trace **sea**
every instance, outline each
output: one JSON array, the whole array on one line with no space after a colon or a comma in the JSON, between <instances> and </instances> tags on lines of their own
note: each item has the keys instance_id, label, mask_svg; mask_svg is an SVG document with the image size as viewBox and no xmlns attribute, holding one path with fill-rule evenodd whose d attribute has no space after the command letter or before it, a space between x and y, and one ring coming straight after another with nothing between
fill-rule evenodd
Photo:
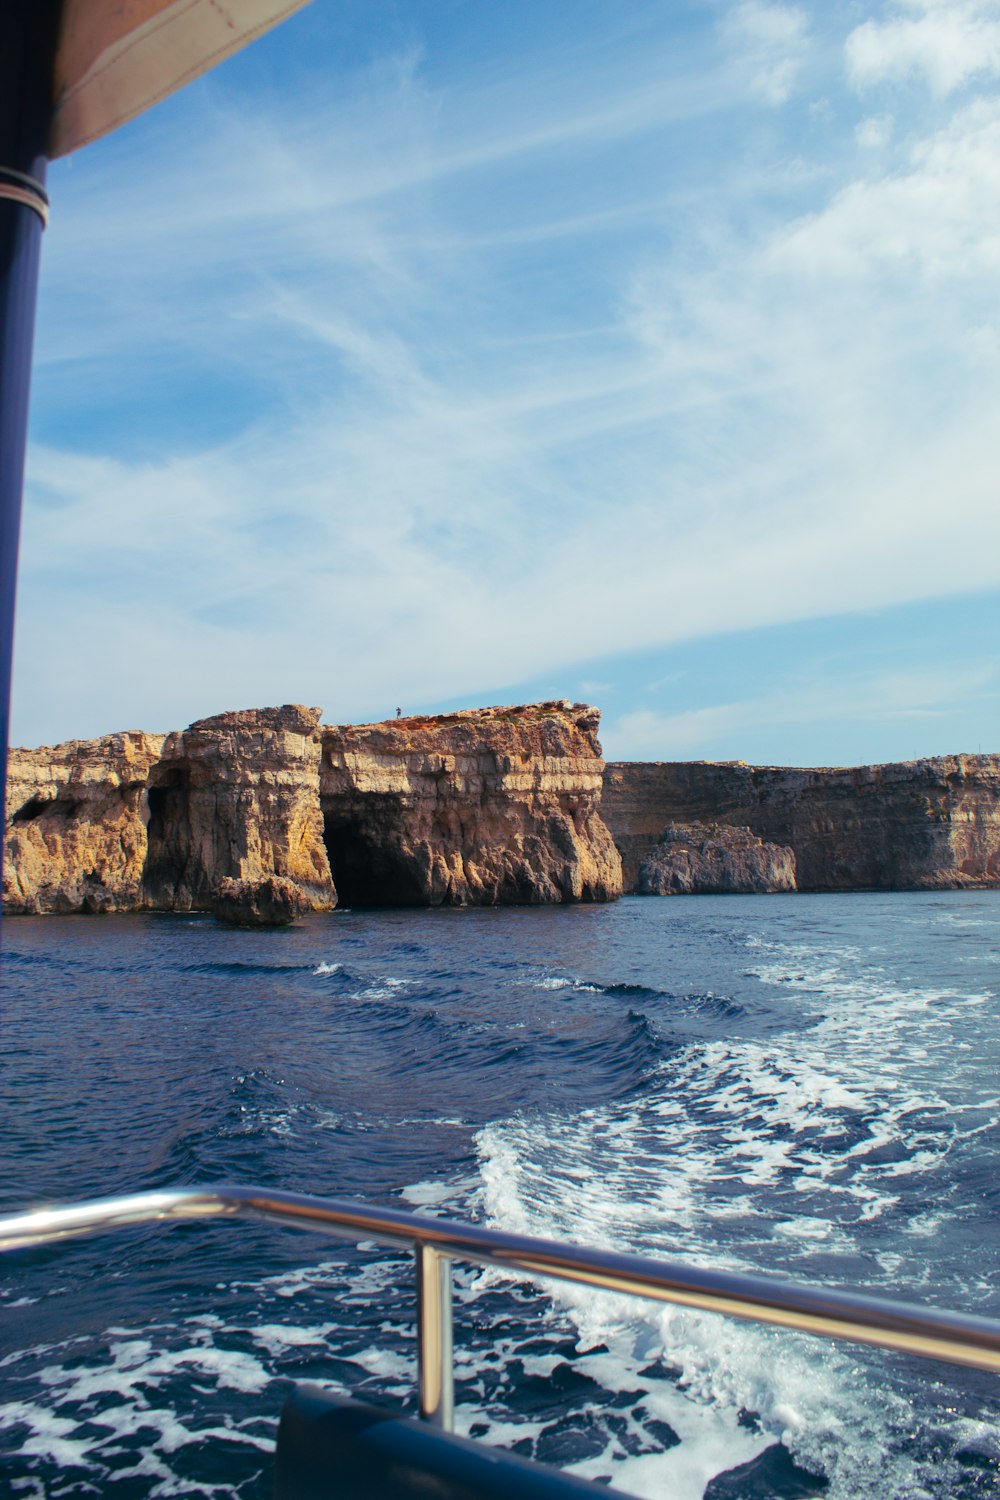
<instances>
[{"instance_id":1,"label":"sea","mask_svg":"<svg viewBox=\"0 0 1000 1500\"><path fill-rule=\"evenodd\" d=\"M339 910L279 931L229 930L198 914L6 920L3 927L0 1212L121 1192L225 1181L339 1196L554 1238L1000 1316L1000 891L625 899L614 905L488 910ZM270 1494L276 1419L292 1382L303 1379L412 1412L415 1408L414 1272L410 1255L259 1224L220 1222L140 1229L16 1253L0 1258L0 1493L20 1500L263 1499ZM995 1376L550 1282L537 1284L459 1264L455 1277L456 1428L635 1495L673 1499L979 1500L1000 1496L1000 1420Z\"/></svg>"}]
</instances>

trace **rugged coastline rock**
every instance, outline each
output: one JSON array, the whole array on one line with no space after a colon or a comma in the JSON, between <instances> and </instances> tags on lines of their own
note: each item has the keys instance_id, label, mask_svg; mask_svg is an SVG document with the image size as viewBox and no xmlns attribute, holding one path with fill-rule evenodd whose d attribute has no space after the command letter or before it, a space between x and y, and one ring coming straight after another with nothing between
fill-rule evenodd
<instances>
[{"instance_id":1,"label":"rugged coastline rock","mask_svg":"<svg viewBox=\"0 0 1000 1500\"><path fill-rule=\"evenodd\" d=\"M4 862L4 906L13 913L215 909L228 921L282 923L305 909L330 909L336 900L325 849L319 800L320 710L288 705L281 708L221 714L168 736L130 733L10 753Z\"/></svg>"},{"instance_id":2,"label":"rugged coastline rock","mask_svg":"<svg viewBox=\"0 0 1000 1500\"><path fill-rule=\"evenodd\" d=\"M957 755L909 762L851 768L801 769L715 762L608 763L601 810L622 855L626 891L637 888L640 866L667 823L709 822L749 828L756 837L794 850L798 890L927 889L1000 885L1000 755Z\"/></svg>"},{"instance_id":3,"label":"rugged coastline rock","mask_svg":"<svg viewBox=\"0 0 1000 1500\"><path fill-rule=\"evenodd\" d=\"M293 881L285 877L271 875L255 881L225 877L220 883L211 901L211 910L220 921L230 925L254 927L270 927L287 925L314 908L303 890Z\"/></svg>"},{"instance_id":4,"label":"rugged coastline rock","mask_svg":"<svg viewBox=\"0 0 1000 1500\"><path fill-rule=\"evenodd\" d=\"M390 905L466 905L527 904L613 900L621 894L621 861L599 812L604 765L596 736L600 712L587 705L559 701L324 729L320 794L333 873L343 903Z\"/></svg>"},{"instance_id":5,"label":"rugged coastline rock","mask_svg":"<svg viewBox=\"0 0 1000 1500\"><path fill-rule=\"evenodd\" d=\"M195 722L185 731L168 736L148 779L148 854L143 879L145 905L163 910L219 909L235 920L236 889L244 894L246 921L260 921L258 913L275 904L274 879L292 882L310 909L330 910L337 902L324 842L319 799L321 709L289 705L274 708L225 713Z\"/></svg>"},{"instance_id":6,"label":"rugged coastline rock","mask_svg":"<svg viewBox=\"0 0 1000 1500\"><path fill-rule=\"evenodd\" d=\"M647 895L704 894L739 894L789 892L796 890L795 855L789 847L760 840L748 828L697 823L685 824L672 823L663 830L657 843L643 859L639 867L636 886L637 893Z\"/></svg>"},{"instance_id":7,"label":"rugged coastline rock","mask_svg":"<svg viewBox=\"0 0 1000 1500\"><path fill-rule=\"evenodd\" d=\"M11 749L8 763L3 897L6 910L19 913L107 912L133 910L143 905L142 885L147 849L148 804L146 786L150 768L159 760L165 736L128 732L88 741L73 741L33 750Z\"/></svg>"},{"instance_id":8,"label":"rugged coastline rock","mask_svg":"<svg viewBox=\"0 0 1000 1500\"><path fill-rule=\"evenodd\" d=\"M604 766L597 737L599 712L589 706L562 701L350 726L322 726L319 710L296 705L216 715L168 736L131 732L9 754L4 907L14 913L213 909L225 921L275 924L341 903L381 905L480 905L613 900L623 891L922 889L1000 885L1000 756L958 756L859 768L799 769L710 762L620 763Z\"/></svg>"},{"instance_id":9,"label":"rugged coastline rock","mask_svg":"<svg viewBox=\"0 0 1000 1500\"><path fill-rule=\"evenodd\" d=\"M355 726L320 726L320 710L296 705L217 715L167 736L121 735L34 751L11 751L4 879L5 908L20 913L211 909L224 921L253 925L284 923L307 910L328 910L337 902L334 873L347 901L377 905L501 904L612 900L621 894L621 858L598 813L604 766L596 736L600 714L586 705L557 702Z\"/></svg>"}]
</instances>

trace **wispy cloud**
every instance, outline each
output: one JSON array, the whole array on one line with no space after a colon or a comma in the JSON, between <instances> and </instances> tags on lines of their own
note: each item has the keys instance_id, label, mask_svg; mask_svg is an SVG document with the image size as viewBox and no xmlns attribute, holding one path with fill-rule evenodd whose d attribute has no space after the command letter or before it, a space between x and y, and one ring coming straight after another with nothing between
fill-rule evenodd
<instances>
[{"instance_id":1,"label":"wispy cloud","mask_svg":"<svg viewBox=\"0 0 1000 1500\"><path fill-rule=\"evenodd\" d=\"M783 726L795 726L796 730L846 720L857 727L887 719L915 720L941 719L975 699L995 695L1000 685L1000 656L946 670L907 670L828 677L820 683L788 682L763 695L671 714L643 709L605 722L604 749L610 759L741 759L761 728L773 732ZM976 748L956 745L953 750Z\"/></svg>"},{"instance_id":2,"label":"wispy cloud","mask_svg":"<svg viewBox=\"0 0 1000 1500\"><path fill-rule=\"evenodd\" d=\"M804 275L876 275L897 268L928 283L970 285L975 295L982 293L976 277L1000 275L1000 237L993 208L1000 190L1000 101L983 99L958 110L941 130L911 146L907 165L881 177L859 179L842 189L822 211L792 226L775 241L772 251L777 263ZM906 283L880 288L880 292L904 301L909 288Z\"/></svg>"},{"instance_id":3,"label":"wispy cloud","mask_svg":"<svg viewBox=\"0 0 1000 1500\"><path fill-rule=\"evenodd\" d=\"M772 0L739 0L724 16L720 24L722 37L748 78L752 92L769 105L777 106L786 102L794 89L807 51L808 41L808 19L805 11L799 6L777 3Z\"/></svg>"},{"instance_id":4,"label":"wispy cloud","mask_svg":"<svg viewBox=\"0 0 1000 1500\"><path fill-rule=\"evenodd\" d=\"M997 291L1000 265L994 221L1000 120L994 101L959 97L933 125L895 115L892 139L854 145L855 121L796 168L785 136L752 161L730 148L758 109L732 93L732 77L767 73L788 99L815 28L806 7L742 3L680 45L672 31L519 58L517 70L434 74L419 46L337 74L326 89L255 110L220 84L58 170L46 253L18 640L17 735L30 739L140 725L169 728L213 709L302 697L340 720L463 695L495 696L509 684L640 647L1000 585ZM83 632L93 644L66 685L65 642ZM958 511L974 546L955 545L950 518Z\"/></svg>"}]
</instances>

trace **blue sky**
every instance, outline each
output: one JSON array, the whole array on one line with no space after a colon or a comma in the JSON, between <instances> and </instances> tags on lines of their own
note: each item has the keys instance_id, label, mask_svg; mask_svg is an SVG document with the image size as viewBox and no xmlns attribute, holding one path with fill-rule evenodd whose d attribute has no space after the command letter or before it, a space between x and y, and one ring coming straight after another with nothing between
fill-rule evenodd
<instances>
[{"instance_id":1,"label":"blue sky","mask_svg":"<svg viewBox=\"0 0 1000 1500\"><path fill-rule=\"evenodd\" d=\"M841 764L1000 748L1000 0L855 0L792 4L755 0L504 0L317 0L281 28L145 117L51 168L53 215L43 248L15 669L13 739L26 745L131 728L167 730L223 709L296 701L322 704L328 723L556 695L599 703L608 757Z\"/></svg>"}]
</instances>

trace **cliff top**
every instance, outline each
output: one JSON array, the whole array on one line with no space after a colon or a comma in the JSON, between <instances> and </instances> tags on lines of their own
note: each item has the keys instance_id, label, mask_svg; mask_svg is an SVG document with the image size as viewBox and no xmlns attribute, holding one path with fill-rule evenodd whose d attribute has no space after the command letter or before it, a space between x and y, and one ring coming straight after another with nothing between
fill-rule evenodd
<instances>
[{"instance_id":1,"label":"cliff top","mask_svg":"<svg viewBox=\"0 0 1000 1500\"><path fill-rule=\"evenodd\" d=\"M571 720L576 727L595 733L600 723L600 709L588 704L571 702L564 699L527 704L492 706L462 710L436 715L406 715L396 718L359 724L323 725L323 729L343 731L349 730L366 731L391 727L432 730L453 725L479 725L493 721L524 724L559 717Z\"/></svg>"},{"instance_id":2,"label":"cliff top","mask_svg":"<svg viewBox=\"0 0 1000 1500\"><path fill-rule=\"evenodd\" d=\"M543 724L554 719L566 721L578 729L595 734L600 724L600 710L594 706L562 699L528 704L494 706L461 710L439 715L409 715L366 723L321 725L322 709L299 704L226 711L194 721L188 727L188 731L251 730L288 730L299 733L326 732L368 732L388 729L404 731L433 731L451 726L475 727L495 723L507 723L515 725ZM67 758L82 751L122 753L132 748L160 747L169 735L128 729L88 739L72 740L35 747L10 747L9 756L42 754L56 758Z\"/></svg>"},{"instance_id":3,"label":"cliff top","mask_svg":"<svg viewBox=\"0 0 1000 1500\"><path fill-rule=\"evenodd\" d=\"M299 704L286 704L279 707L258 708L243 710L227 711L195 721L189 726L189 730L195 732L205 731L212 732L227 730L285 732L309 734L318 729L323 709Z\"/></svg>"},{"instance_id":4,"label":"cliff top","mask_svg":"<svg viewBox=\"0 0 1000 1500\"><path fill-rule=\"evenodd\" d=\"M590 705L559 700L533 704L490 707L431 716L407 716L369 724L323 726L321 732L325 750L332 753L365 753L397 757L420 753L473 755L484 753L505 755L521 760L536 755L597 761L602 753L596 736L601 712Z\"/></svg>"},{"instance_id":5,"label":"cliff top","mask_svg":"<svg viewBox=\"0 0 1000 1500\"><path fill-rule=\"evenodd\" d=\"M794 774L823 776L852 775L869 772L879 775L891 772L915 773L924 770L963 772L966 768L1000 770L1000 752L972 753L958 752L947 755L881 763L867 763L851 766L813 766L805 767L779 764L751 763L744 760L727 760L687 759L646 761L630 760L606 763L609 774L621 767L634 769L664 770L677 767L708 768L721 772L744 771L749 774L778 772Z\"/></svg>"}]
</instances>

